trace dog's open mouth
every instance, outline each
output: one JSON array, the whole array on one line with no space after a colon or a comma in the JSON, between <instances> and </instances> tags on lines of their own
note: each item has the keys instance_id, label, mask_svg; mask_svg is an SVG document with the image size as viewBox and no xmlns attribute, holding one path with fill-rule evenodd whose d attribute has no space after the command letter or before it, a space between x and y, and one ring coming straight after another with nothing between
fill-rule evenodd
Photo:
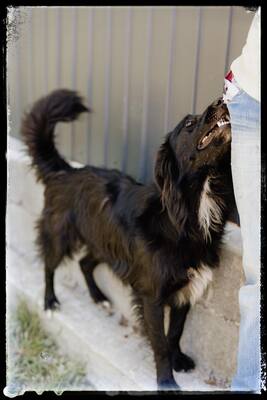
<instances>
[{"instance_id":1,"label":"dog's open mouth","mask_svg":"<svg viewBox=\"0 0 267 400\"><path fill-rule=\"evenodd\" d=\"M230 125L230 120L229 115L226 113L221 116L221 117L211 129L207 132L205 134L201 139L198 144L197 148L200 150L206 148L209 143L216 137L217 137L222 134L223 131L226 126Z\"/></svg>"}]
</instances>

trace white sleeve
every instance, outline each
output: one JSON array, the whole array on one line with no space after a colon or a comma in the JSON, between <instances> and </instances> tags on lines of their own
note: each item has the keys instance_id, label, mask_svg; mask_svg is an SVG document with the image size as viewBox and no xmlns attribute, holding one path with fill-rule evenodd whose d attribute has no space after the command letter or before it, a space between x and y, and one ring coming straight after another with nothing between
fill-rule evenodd
<instances>
[{"instance_id":1,"label":"white sleeve","mask_svg":"<svg viewBox=\"0 0 267 400\"><path fill-rule=\"evenodd\" d=\"M246 43L242 50L241 54L238 58L234 60L231 66L231 69L236 80L238 84L245 92L258 101L260 101L260 62L261 52L260 48L261 32L260 22L261 16L261 11L260 7L259 7L252 21L247 37Z\"/></svg>"}]
</instances>

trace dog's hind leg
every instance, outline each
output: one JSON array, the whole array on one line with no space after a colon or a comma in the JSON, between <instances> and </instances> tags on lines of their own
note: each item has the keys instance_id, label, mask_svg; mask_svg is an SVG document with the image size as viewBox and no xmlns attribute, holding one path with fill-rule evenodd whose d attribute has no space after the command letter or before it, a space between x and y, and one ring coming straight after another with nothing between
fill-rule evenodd
<instances>
[{"instance_id":1,"label":"dog's hind leg","mask_svg":"<svg viewBox=\"0 0 267 400\"><path fill-rule=\"evenodd\" d=\"M94 279L93 272L95 268L99 263L96 259L95 260L89 252L85 257L80 260L79 263L87 285L89 290L89 292L92 298L96 303L105 302L107 302L103 304L107 304L110 303L106 296L101 292L99 288L98 288Z\"/></svg>"},{"instance_id":2,"label":"dog's hind leg","mask_svg":"<svg viewBox=\"0 0 267 400\"><path fill-rule=\"evenodd\" d=\"M174 306L171 307L169 329L168 328L167 338L169 350L172 362L172 366L174 370L178 372L182 370L187 371L193 369L195 365L194 361L188 356L181 351L179 342L182 335L183 330L186 317L190 307L189 305L185 305L178 308Z\"/></svg>"},{"instance_id":3,"label":"dog's hind leg","mask_svg":"<svg viewBox=\"0 0 267 400\"><path fill-rule=\"evenodd\" d=\"M58 258L50 254L45 256L45 295L44 306L45 310L51 309L52 310L57 308L61 304L60 303L55 294L54 287L54 272L57 267L61 261L62 257Z\"/></svg>"},{"instance_id":4,"label":"dog's hind leg","mask_svg":"<svg viewBox=\"0 0 267 400\"><path fill-rule=\"evenodd\" d=\"M58 266L62 260L64 256L64 249L60 241L58 236L54 235L51 231L49 222L45 219L41 219L38 223L37 227L38 231L38 235L37 242L39 249L40 255L44 262L45 272L45 284L44 307L45 310L51 309L52 310L58 308L59 304L60 304L55 294L54 287L54 276L55 270Z\"/></svg>"}]
</instances>

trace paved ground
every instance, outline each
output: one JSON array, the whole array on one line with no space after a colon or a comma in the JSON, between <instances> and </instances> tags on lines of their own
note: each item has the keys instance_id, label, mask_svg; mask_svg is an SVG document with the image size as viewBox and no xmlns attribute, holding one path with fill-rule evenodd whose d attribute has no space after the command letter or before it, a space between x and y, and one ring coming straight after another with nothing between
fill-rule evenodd
<instances>
[{"instance_id":1,"label":"paved ground","mask_svg":"<svg viewBox=\"0 0 267 400\"><path fill-rule=\"evenodd\" d=\"M69 267L63 267L58 270L56 282L56 290L62 305L60 311L55 312L50 315L42 310L43 290L43 274L42 267L38 260L9 248L8 253L8 298L11 304L17 296L26 298L33 308L37 310L46 327L52 334L65 352L79 357L87 362L88 378L99 390L112 391L124 390L131 391L155 391L155 373L152 353L144 338L141 337L131 323L121 313L114 309L110 311L96 305L91 302L78 270L76 280ZM205 383L205 379L197 368L196 371L188 373L175 373L175 377L182 390L189 391L206 391L225 390L222 387ZM91 385L87 390L92 390Z\"/></svg>"}]
</instances>

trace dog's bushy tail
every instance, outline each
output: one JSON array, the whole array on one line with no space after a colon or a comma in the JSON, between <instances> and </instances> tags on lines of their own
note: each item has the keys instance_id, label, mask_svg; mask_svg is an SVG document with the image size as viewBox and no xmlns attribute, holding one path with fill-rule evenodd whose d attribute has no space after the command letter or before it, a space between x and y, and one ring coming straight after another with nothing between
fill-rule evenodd
<instances>
[{"instance_id":1,"label":"dog's bushy tail","mask_svg":"<svg viewBox=\"0 0 267 400\"><path fill-rule=\"evenodd\" d=\"M58 152L55 146L54 139L54 129L57 122L70 121L74 120L83 112L90 111L82 104L82 100L76 92L66 89L59 89L40 99L34 104L30 112L26 114L22 122L22 127L21 132L27 146L29 154L32 159L32 165L36 168L37 174L37 178L45 182L48 177L54 172L71 169L71 167Z\"/></svg>"}]
</instances>

